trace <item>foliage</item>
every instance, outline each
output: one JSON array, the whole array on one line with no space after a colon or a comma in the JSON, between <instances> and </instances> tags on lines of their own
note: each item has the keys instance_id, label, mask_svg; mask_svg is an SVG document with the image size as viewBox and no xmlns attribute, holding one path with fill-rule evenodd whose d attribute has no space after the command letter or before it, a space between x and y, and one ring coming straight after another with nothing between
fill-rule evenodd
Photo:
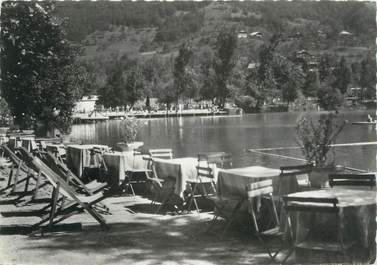
<instances>
[{"instance_id":1,"label":"foliage","mask_svg":"<svg viewBox=\"0 0 377 265\"><path fill-rule=\"evenodd\" d=\"M334 81L334 77L329 77L323 81L320 85L319 90L318 88L317 94L319 106L325 110L337 110L342 104L344 99L342 94L337 88L332 85Z\"/></svg>"},{"instance_id":2,"label":"foliage","mask_svg":"<svg viewBox=\"0 0 377 265\"><path fill-rule=\"evenodd\" d=\"M351 72L347 65L345 57L341 57L341 60L340 60L335 68L334 73L335 80L332 84L334 88L338 89L342 94L346 94L348 86L351 80Z\"/></svg>"},{"instance_id":3,"label":"foliage","mask_svg":"<svg viewBox=\"0 0 377 265\"><path fill-rule=\"evenodd\" d=\"M215 74L215 88L218 99L218 103L220 107L224 107L225 101L229 94L229 90L227 86L227 82L231 76L233 68L235 64L234 56L237 45L237 37L235 33L234 29L230 29L223 27L217 36L216 43L215 57L213 65L214 70Z\"/></svg>"},{"instance_id":4,"label":"foliage","mask_svg":"<svg viewBox=\"0 0 377 265\"><path fill-rule=\"evenodd\" d=\"M193 52L191 49L190 45L184 43L180 46L178 55L175 59L174 61L174 65L173 74L174 78L175 96L176 102L178 105L179 96L180 98L181 94L187 90L189 85L190 85L191 80L190 76L191 77L188 73L188 65L193 54Z\"/></svg>"},{"instance_id":5,"label":"foliage","mask_svg":"<svg viewBox=\"0 0 377 265\"><path fill-rule=\"evenodd\" d=\"M257 105L257 101L253 97L249 96L238 96L235 98L235 102L236 106L242 109L247 113L249 113L258 112L259 110Z\"/></svg>"},{"instance_id":6,"label":"foliage","mask_svg":"<svg viewBox=\"0 0 377 265\"><path fill-rule=\"evenodd\" d=\"M137 101L142 98L144 86L142 73L139 67L137 66L131 69L127 74L124 90L126 104L130 104L131 108L133 107L133 106L136 102Z\"/></svg>"},{"instance_id":7,"label":"foliage","mask_svg":"<svg viewBox=\"0 0 377 265\"><path fill-rule=\"evenodd\" d=\"M9 108L7 102L3 99L5 98L0 98L0 124L8 124L9 122L10 117L10 113Z\"/></svg>"},{"instance_id":8,"label":"foliage","mask_svg":"<svg viewBox=\"0 0 377 265\"><path fill-rule=\"evenodd\" d=\"M361 62L361 69L360 80L359 82L360 86L363 90L362 97L365 98L374 98L376 95L376 63L375 59L372 59L371 56L367 56L369 57L363 59Z\"/></svg>"},{"instance_id":9,"label":"foliage","mask_svg":"<svg viewBox=\"0 0 377 265\"><path fill-rule=\"evenodd\" d=\"M135 141L139 129L139 125L136 119L137 118L127 118L123 121L122 122L121 137L125 143L131 143Z\"/></svg>"},{"instance_id":10,"label":"foliage","mask_svg":"<svg viewBox=\"0 0 377 265\"><path fill-rule=\"evenodd\" d=\"M107 108L111 107L124 106L125 104L124 97L124 92L123 85L124 83L122 67L118 65L114 68L114 70L109 76L107 80L106 85L99 90L99 99L98 103L103 105L103 106Z\"/></svg>"},{"instance_id":11,"label":"foliage","mask_svg":"<svg viewBox=\"0 0 377 265\"><path fill-rule=\"evenodd\" d=\"M317 167L322 167L332 165L335 161L335 156L334 147L330 145L335 143L337 137L344 127L346 122L341 122L337 114L331 113L326 114L321 114L318 121L313 121L312 117L307 115L300 118L296 124L296 140L300 147L307 161L313 163Z\"/></svg>"},{"instance_id":12,"label":"foliage","mask_svg":"<svg viewBox=\"0 0 377 265\"><path fill-rule=\"evenodd\" d=\"M63 22L52 15L54 7L50 2L3 2L1 15L2 27L1 35L4 47L1 57L2 79L2 94L8 103L13 116L15 116L15 122L23 129L41 126L47 129L55 126L64 132L69 129L71 122L71 111L74 105L74 100L78 97L77 90L82 84L74 63L78 51L67 41L63 27Z\"/></svg>"}]
</instances>

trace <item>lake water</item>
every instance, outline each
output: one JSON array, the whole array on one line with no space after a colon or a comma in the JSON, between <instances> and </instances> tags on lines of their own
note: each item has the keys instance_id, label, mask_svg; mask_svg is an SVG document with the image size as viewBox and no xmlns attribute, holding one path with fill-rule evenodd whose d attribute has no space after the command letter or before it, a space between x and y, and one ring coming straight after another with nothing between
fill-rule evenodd
<instances>
[{"instance_id":1,"label":"lake water","mask_svg":"<svg viewBox=\"0 0 377 265\"><path fill-rule=\"evenodd\" d=\"M276 168L282 165L302 163L291 159L284 159L276 157L248 152L247 149L254 148L283 147L293 147L297 146L295 139L295 125L300 113L266 113L239 116L223 117L210 116L204 117L194 117L166 118L146 120L140 119L141 127L136 140L144 142L143 149L156 148L172 148L176 157L195 156L200 152L217 151L224 151L232 154L235 167L258 165L267 166ZM73 125L70 140L78 140L84 143L97 143L112 146L121 141L122 120L114 120L93 124ZM336 147L336 163L360 169L376 170L376 146L371 145L367 146ZM336 143L370 142L376 140L376 131L373 126L347 124L338 137ZM368 113L373 113L365 111L341 112L342 118L352 121L365 121ZM301 150L280 150L278 151L268 151L271 153L302 158ZM319 113L312 113L313 116L319 116Z\"/></svg>"}]
</instances>

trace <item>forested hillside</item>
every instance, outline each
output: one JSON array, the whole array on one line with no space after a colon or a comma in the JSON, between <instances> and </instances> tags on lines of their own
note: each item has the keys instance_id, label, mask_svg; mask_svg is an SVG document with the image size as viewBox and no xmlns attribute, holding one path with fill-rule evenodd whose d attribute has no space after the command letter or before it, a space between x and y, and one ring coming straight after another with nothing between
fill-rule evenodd
<instances>
[{"instance_id":1,"label":"forested hillside","mask_svg":"<svg viewBox=\"0 0 377 265\"><path fill-rule=\"evenodd\" d=\"M308 64L315 64L315 69L320 68L319 62L326 59L329 69L336 68L343 57L343 63L352 77L347 84L347 88L360 85L360 70L370 64L374 70L375 22L375 4L370 2L247 2L198 2L188 1L176 2L77 2L56 2L56 16L67 18L66 25L67 36L69 40L82 45L83 49L80 60L92 83L84 93L94 93L105 90L109 80L115 69L121 67L125 76L132 66L145 69L144 64L158 64L165 69L172 68L181 43L189 43L192 54L189 64L197 87L208 86L203 67L214 56L218 34L224 27L231 28L238 38L234 54L234 70L227 83L232 91L229 95L234 98L245 93L250 74L244 71L249 65L260 65L262 49L277 44L273 50L273 54L287 58L291 62L304 68L302 54L298 56L300 52L305 53L306 67L305 79L300 87L304 95L308 96L315 93L305 93L311 89L306 87L316 78L310 77ZM203 98L202 93L194 92L186 96L198 99ZM172 73L163 78L166 87L169 79L173 78ZM148 96L158 96L158 89L154 88ZM279 40L274 44L274 38Z\"/></svg>"}]
</instances>

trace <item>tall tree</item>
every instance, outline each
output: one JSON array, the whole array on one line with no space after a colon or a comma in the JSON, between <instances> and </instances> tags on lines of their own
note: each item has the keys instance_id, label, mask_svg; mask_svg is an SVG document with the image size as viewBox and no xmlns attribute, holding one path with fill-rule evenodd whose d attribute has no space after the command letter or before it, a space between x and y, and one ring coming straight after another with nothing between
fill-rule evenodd
<instances>
[{"instance_id":1,"label":"tall tree","mask_svg":"<svg viewBox=\"0 0 377 265\"><path fill-rule=\"evenodd\" d=\"M173 76L174 76L175 98L177 106L178 106L180 96L188 89L188 86L191 81L190 79L190 75L188 73L188 65L193 54L193 53L189 44L184 43L180 45L178 56L175 58L174 63Z\"/></svg>"},{"instance_id":2,"label":"tall tree","mask_svg":"<svg viewBox=\"0 0 377 265\"><path fill-rule=\"evenodd\" d=\"M363 59L361 63L360 85L362 89L362 96L363 98L374 99L376 95L376 86L375 88L376 80L376 61L371 56L367 56L369 57Z\"/></svg>"},{"instance_id":3,"label":"tall tree","mask_svg":"<svg viewBox=\"0 0 377 265\"><path fill-rule=\"evenodd\" d=\"M51 2L4 2L2 6L1 19L2 26L1 35L4 47L1 57L2 79L2 94L8 103L16 124L22 129L33 128L37 129L36 133L43 134L53 128L57 128L64 132L70 128L72 110L74 102L78 95L77 88L81 85L74 61L78 51L67 41L63 27L63 21L56 18L52 15L54 7Z\"/></svg>"},{"instance_id":4,"label":"tall tree","mask_svg":"<svg viewBox=\"0 0 377 265\"><path fill-rule=\"evenodd\" d=\"M234 58L235 54L235 50L237 46L237 37L235 33L234 29L222 28L219 33L216 40L216 46L214 64L215 79L216 93L218 100L219 107L223 107L227 98L229 94L228 81L230 79L235 62Z\"/></svg>"},{"instance_id":5,"label":"tall tree","mask_svg":"<svg viewBox=\"0 0 377 265\"><path fill-rule=\"evenodd\" d=\"M337 88L344 95L347 91L348 85L350 84L351 78L351 72L349 68L348 67L345 57L341 57L341 58L336 67L335 68L334 72L335 80L333 84L334 88Z\"/></svg>"},{"instance_id":6,"label":"tall tree","mask_svg":"<svg viewBox=\"0 0 377 265\"><path fill-rule=\"evenodd\" d=\"M125 99L128 104L130 104L131 109L137 101L142 98L143 94L144 85L143 80L143 76L141 71L138 65L137 65L128 71L127 75L124 89Z\"/></svg>"},{"instance_id":7,"label":"tall tree","mask_svg":"<svg viewBox=\"0 0 377 265\"><path fill-rule=\"evenodd\" d=\"M121 66L117 64L114 69L109 75L106 82L106 85L102 87L99 91L99 99L98 103L103 105L104 107L108 108L112 107L113 108L120 106L124 106L126 104L125 99L124 91L123 87L124 85L123 70Z\"/></svg>"}]
</instances>

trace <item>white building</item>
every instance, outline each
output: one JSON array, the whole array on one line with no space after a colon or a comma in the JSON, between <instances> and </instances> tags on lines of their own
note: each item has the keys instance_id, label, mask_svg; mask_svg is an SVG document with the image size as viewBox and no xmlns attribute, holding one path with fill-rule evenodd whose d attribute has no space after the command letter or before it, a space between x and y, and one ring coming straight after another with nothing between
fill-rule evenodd
<instances>
[{"instance_id":1,"label":"white building","mask_svg":"<svg viewBox=\"0 0 377 265\"><path fill-rule=\"evenodd\" d=\"M90 96L83 96L83 98L77 102L76 102L73 112L78 113L89 113L95 110L96 101L98 100L98 96L96 95L92 95Z\"/></svg>"}]
</instances>

